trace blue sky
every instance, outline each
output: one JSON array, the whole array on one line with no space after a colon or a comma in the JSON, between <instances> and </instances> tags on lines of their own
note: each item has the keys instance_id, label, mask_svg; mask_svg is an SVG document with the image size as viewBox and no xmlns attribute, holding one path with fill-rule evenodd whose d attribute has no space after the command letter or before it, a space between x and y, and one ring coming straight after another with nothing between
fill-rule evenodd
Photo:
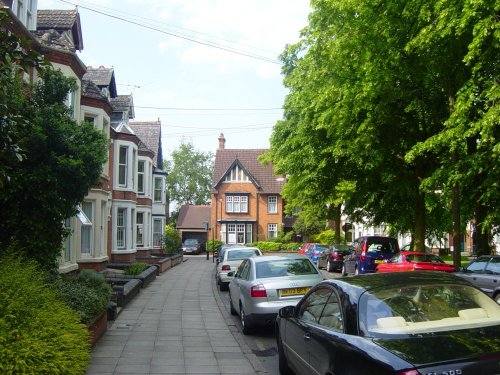
<instances>
[{"instance_id":1,"label":"blue sky","mask_svg":"<svg viewBox=\"0 0 500 375\"><path fill-rule=\"evenodd\" d=\"M286 94L277 57L287 44L298 41L300 30L307 25L307 17L310 9L308 0L91 0L82 1L38 0L38 9L68 9L78 5L82 26L84 48L79 56L86 66L114 68L119 95L133 93L136 115L134 121L161 120L163 150L165 158L183 141L192 143L197 150L216 152L219 133L224 132L227 148L268 148L273 125L282 117L282 106ZM205 44L216 45L221 48L210 47ZM231 48L235 53L226 50Z\"/></svg>"}]
</instances>

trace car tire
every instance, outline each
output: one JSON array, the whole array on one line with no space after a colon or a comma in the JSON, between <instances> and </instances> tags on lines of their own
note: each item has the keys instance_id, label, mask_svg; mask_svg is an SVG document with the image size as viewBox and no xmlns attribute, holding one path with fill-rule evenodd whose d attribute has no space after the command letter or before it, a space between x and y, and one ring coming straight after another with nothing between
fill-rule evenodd
<instances>
[{"instance_id":1,"label":"car tire","mask_svg":"<svg viewBox=\"0 0 500 375\"><path fill-rule=\"evenodd\" d=\"M235 310L233 306L233 303L230 292L229 294L229 299L230 307L230 311L231 315L238 315L237 311Z\"/></svg>"},{"instance_id":2,"label":"car tire","mask_svg":"<svg viewBox=\"0 0 500 375\"><path fill-rule=\"evenodd\" d=\"M494 295L494 299L499 305L500 303L500 293L498 293L495 297Z\"/></svg>"},{"instance_id":3,"label":"car tire","mask_svg":"<svg viewBox=\"0 0 500 375\"><path fill-rule=\"evenodd\" d=\"M346 270L345 265L343 265L341 271L341 276L347 276L347 274Z\"/></svg>"},{"instance_id":4,"label":"car tire","mask_svg":"<svg viewBox=\"0 0 500 375\"><path fill-rule=\"evenodd\" d=\"M228 283L223 282L219 280L219 290L222 291L227 291L228 289Z\"/></svg>"},{"instance_id":5,"label":"car tire","mask_svg":"<svg viewBox=\"0 0 500 375\"><path fill-rule=\"evenodd\" d=\"M330 261L331 260L328 260L326 266L326 270L329 272L333 272L334 268L333 270L333 266Z\"/></svg>"},{"instance_id":6,"label":"car tire","mask_svg":"<svg viewBox=\"0 0 500 375\"><path fill-rule=\"evenodd\" d=\"M284 352L283 345L281 342L281 339L278 332L277 340L278 352L278 359L279 373L282 375L289 375L293 374L293 373L288 365L288 363Z\"/></svg>"},{"instance_id":7,"label":"car tire","mask_svg":"<svg viewBox=\"0 0 500 375\"><path fill-rule=\"evenodd\" d=\"M252 327L248 320L248 317L247 317L243 308L241 304L240 305L240 321L242 325L242 333L245 335L247 335L251 333L252 331Z\"/></svg>"}]
</instances>

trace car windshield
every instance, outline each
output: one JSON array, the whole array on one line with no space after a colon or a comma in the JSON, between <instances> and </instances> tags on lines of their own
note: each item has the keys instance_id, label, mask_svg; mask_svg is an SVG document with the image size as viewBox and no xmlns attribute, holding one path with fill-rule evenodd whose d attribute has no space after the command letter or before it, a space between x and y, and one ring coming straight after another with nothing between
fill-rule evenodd
<instances>
[{"instance_id":1,"label":"car windshield","mask_svg":"<svg viewBox=\"0 0 500 375\"><path fill-rule=\"evenodd\" d=\"M301 259L294 259L272 260L264 262L258 262L256 265L256 278L268 278L285 276L296 275L303 275L318 274L317 270L309 260L300 258Z\"/></svg>"},{"instance_id":2,"label":"car windshield","mask_svg":"<svg viewBox=\"0 0 500 375\"><path fill-rule=\"evenodd\" d=\"M335 245L333 248L333 250L341 252L350 251L351 249L352 248L348 245Z\"/></svg>"},{"instance_id":3,"label":"car windshield","mask_svg":"<svg viewBox=\"0 0 500 375\"><path fill-rule=\"evenodd\" d=\"M189 239L185 240L184 244L187 246L194 246L198 244L198 241L195 239Z\"/></svg>"},{"instance_id":4,"label":"car windshield","mask_svg":"<svg viewBox=\"0 0 500 375\"><path fill-rule=\"evenodd\" d=\"M442 259L435 255L431 254L412 254L406 256L406 260L409 262L424 262L441 263L445 263Z\"/></svg>"},{"instance_id":5,"label":"car windshield","mask_svg":"<svg viewBox=\"0 0 500 375\"><path fill-rule=\"evenodd\" d=\"M260 255L259 251L255 249L239 249L237 250L227 250L227 260L240 260L245 259L251 257Z\"/></svg>"},{"instance_id":6,"label":"car windshield","mask_svg":"<svg viewBox=\"0 0 500 375\"><path fill-rule=\"evenodd\" d=\"M434 285L426 285L379 289L365 293L360 297L359 326L364 336L385 337L389 335L405 335L430 333L488 326L500 324L500 306L485 294L470 286L458 285Z\"/></svg>"}]
</instances>

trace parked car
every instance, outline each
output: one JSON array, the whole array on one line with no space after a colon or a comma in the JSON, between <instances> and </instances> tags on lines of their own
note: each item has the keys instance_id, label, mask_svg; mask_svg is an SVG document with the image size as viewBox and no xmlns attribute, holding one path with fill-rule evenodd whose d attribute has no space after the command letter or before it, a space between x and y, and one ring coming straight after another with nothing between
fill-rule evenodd
<instances>
[{"instance_id":1,"label":"parked car","mask_svg":"<svg viewBox=\"0 0 500 375\"><path fill-rule=\"evenodd\" d=\"M284 306L296 304L312 286L323 280L323 276L306 256L299 254L289 254L285 255L273 255L249 258L242 262L229 285L230 310L233 315L240 315L243 333L247 334L251 332L254 326L261 325L269 325L273 327L275 318L280 308Z\"/></svg>"},{"instance_id":2,"label":"parked car","mask_svg":"<svg viewBox=\"0 0 500 375\"><path fill-rule=\"evenodd\" d=\"M319 268L325 268L329 272L336 270L341 270L344 262L344 257L350 255L352 251L352 247L350 245L342 244L333 244L319 256L317 264Z\"/></svg>"},{"instance_id":3,"label":"parked car","mask_svg":"<svg viewBox=\"0 0 500 375\"><path fill-rule=\"evenodd\" d=\"M485 256L480 256L466 267L456 274L466 279L492 297L496 302L500 304L500 255L483 255Z\"/></svg>"},{"instance_id":4,"label":"parked car","mask_svg":"<svg viewBox=\"0 0 500 375\"><path fill-rule=\"evenodd\" d=\"M396 239L391 237L375 236L364 236L356 239L353 243L353 252L344 259L344 264L341 272L343 276L350 274L359 274L374 273L377 265L383 263L385 259L391 259L396 253L400 252L398 243Z\"/></svg>"},{"instance_id":5,"label":"parked car","mask_svg":"<svg viewBox=\"0 0 500 375\"><path fill-rule=\"evenodd\" d=\"M221 261L217 266L216 273L216 280L220 290L223 291L228 289L229 282L233 279L234 273L230 271L236 271L244 259L251 257L257 256L261 256L262 252L258 248L254 247L242 247L227 248L224 252L223 257Z\"/></svg>"},{"instance_id":6,"label":"parked car","mask_svg":"<svg viewBox=\"0 0 500 375\"><path fill-rule=\"evenodd\" d=\"M324 251L328 249L328 245L316 243L313 243L308 245L304 254L310 258L314 264L317 264L318 258Z\"/></svg>"},{"instance_id":7,"label":"parked car","mask_svg":"<svg viewBox=\"0 0 500 375\"><path fill-rule=\"evenodd\" d=\"M216 265L217 265L222 261L224 254L224 253L228 248L241 247L242 247L242 245L232 244L225 244L221 245L217 253L216 258Z\"/></svg>"},{"instance_id":8,"label":"parked car","mask_svg":"<svg viewBox=\"0 0 500 375\"><path fill-rule=\"evenodd\" d=\"M202 247L200 242L196 239L186 239L183 244L182 246L182 250L184 254L200 254L201 252Z\"/></svg>"},{"instance_id":9,"label":"parked car","mask_svg":"<svg viewBox=\"0 0 500 375\"><path fill-rule=\"evenodd\" d=\"M422 271L415 272L375 274L328 280L319 283L308 292L297 305L291 305L280 309L275 328L281 374L290 373L290 368L296 375L323 374L348 375L355 374L397 374L402 375L441 374L500 374L500 306L467 281L450 273Z\"/></svg>"},{"instance_id":10,"label":"parked car","mask_svg":"<svg viewBox=\"0 0 500 375\"><path fill-rule=\"evenodd\" d=\"M384 261L384 263L378 264L376 268L376 272L399 272L423 270L451 272L456 272L456 268L452 265L448 264L436 255L423 252L407 251L401 251L395 255L390 259Z\"/></svg>"},{"instance_id":11,"label":"parked car","mask_svg":"<svg viewBox=\"0 0 500 375\"><path fill-rule=\"evenodd\" d=\"M309 245L311 245L314 243L305 243L301 246L303 247L300 247L298 252L301 254L305 254L306 251Z\"/></svg>"}]
</instances>

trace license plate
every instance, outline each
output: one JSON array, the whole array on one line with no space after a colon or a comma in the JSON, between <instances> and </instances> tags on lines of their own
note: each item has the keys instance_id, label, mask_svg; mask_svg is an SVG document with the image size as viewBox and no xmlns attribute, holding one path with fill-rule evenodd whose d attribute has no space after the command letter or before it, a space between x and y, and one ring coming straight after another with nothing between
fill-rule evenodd
<instances>
[{"instance_id":1,"label":"license plate","mask_svg":"<svg viewBox=\"0 0 500 375\"><path fill-rule=\"evenodd\" d=\"M300 288L294 288L280 289L279 292L280 297L293 296L299 295L303 295L311 288L307 287L304 287Z\"/></svg>"},{"instance_id":2,"label":"license plate","mask_svg":"<svg viewBox=\"0 0 500 375\"><path fill-rule=\"evenodd\" d=\"M384 263L384 260L375 260L376 265L377 264L381 264Z\"/></svg>"}]
</instances>

